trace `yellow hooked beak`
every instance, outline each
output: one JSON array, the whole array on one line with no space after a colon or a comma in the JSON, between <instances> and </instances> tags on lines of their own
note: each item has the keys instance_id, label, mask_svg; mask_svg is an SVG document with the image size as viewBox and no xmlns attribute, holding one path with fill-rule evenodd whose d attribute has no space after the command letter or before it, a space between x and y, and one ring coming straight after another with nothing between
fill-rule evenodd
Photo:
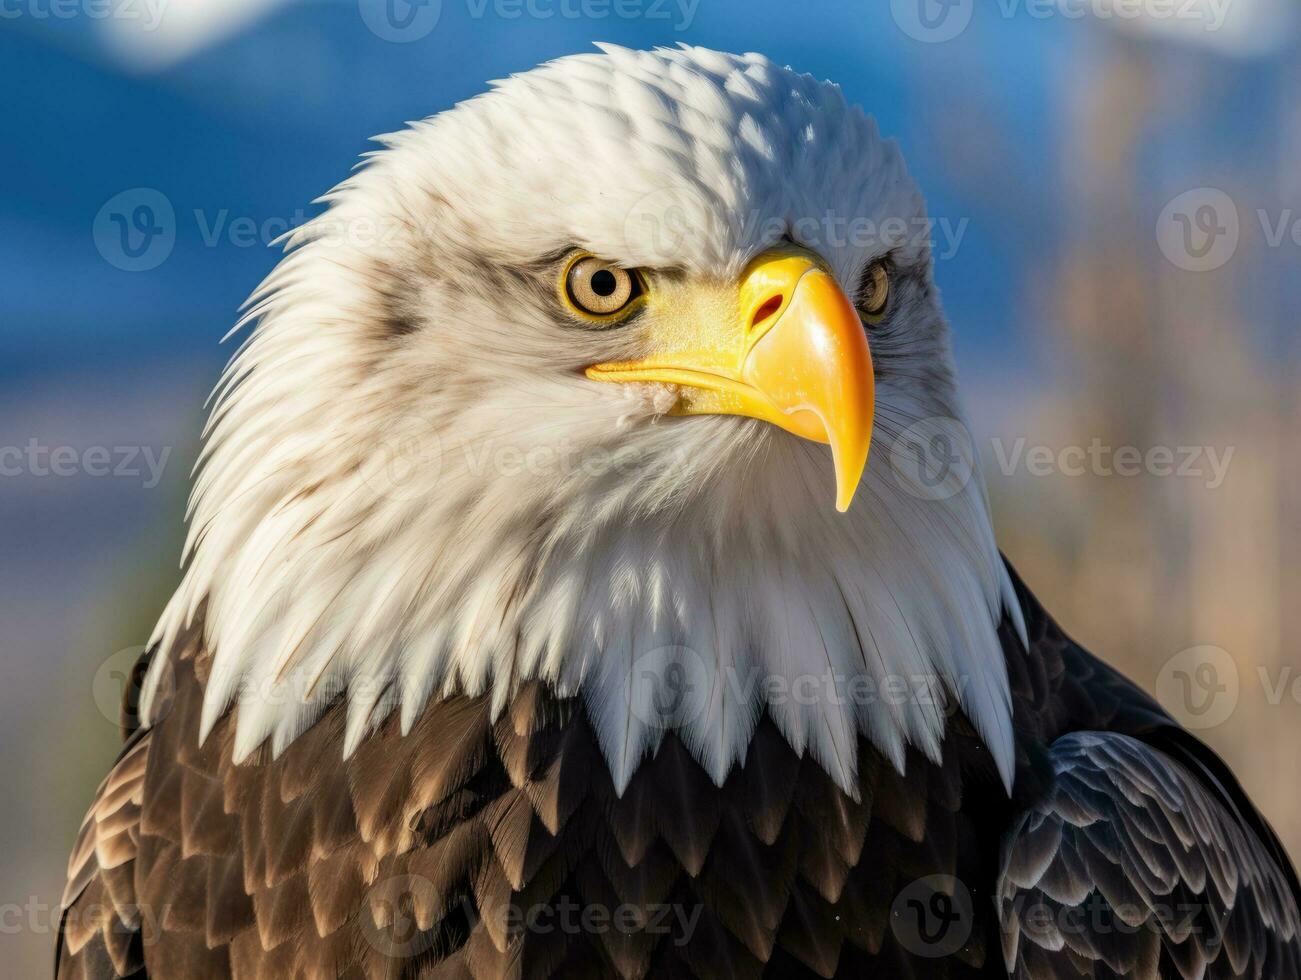
<instances>
[{"instance_id":1,"label":"yellow hooked beak","mask_svg":"<svg viewBox=\"0 0 1301 980\"><path fill-rule=\"evenodd\" d=\"M656 354L640 361L605 363L587 368L587 377L598 381L666 383L682 387L674 415L728 414L761 419L807 439L830 444L836 473L838 511L848 510L868 459L874 416L874 374L863 322L829 271L814 254L790 247L760 255L743 274L738 293L739 322L697 324L663 339Z\"/></svg>"}]
</instances>

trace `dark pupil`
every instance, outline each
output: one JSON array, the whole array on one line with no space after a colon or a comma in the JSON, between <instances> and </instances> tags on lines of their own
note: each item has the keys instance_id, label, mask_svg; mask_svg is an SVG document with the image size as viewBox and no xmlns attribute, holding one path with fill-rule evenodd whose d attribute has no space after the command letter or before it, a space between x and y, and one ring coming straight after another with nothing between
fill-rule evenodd
<instances>
[{"instance_id":1,"label":"dark pupil","mask_svg":"<svg viewBox=\"0 0 1301 980\"><path fill-rule=\"evenodd\" d=\"M590 285L593 292L597 295L603 297L608 297L616 291L617 285L616 277L611 271L603 269L596 272L592 277Z\"/></svg>"}]
</instances>

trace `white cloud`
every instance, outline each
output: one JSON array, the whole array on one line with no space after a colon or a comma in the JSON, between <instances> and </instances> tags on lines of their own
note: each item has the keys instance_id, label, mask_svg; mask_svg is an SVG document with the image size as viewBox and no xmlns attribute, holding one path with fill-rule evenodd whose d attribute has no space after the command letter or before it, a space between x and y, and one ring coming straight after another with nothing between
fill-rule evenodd
<instances>
[{"instance_id":1,"label":"white cloud","mask_svg":"<svg viewBox=\"0 0 1301 980\"><path fill-rule=\"evenodd\" d=\"M166 68L207 47L237 33L271 10L287 4L291 0L113 0L114 15L101 19L101 35L105 45L115 58L131 70L146 72Z\"/></svg>"}]
</instances>

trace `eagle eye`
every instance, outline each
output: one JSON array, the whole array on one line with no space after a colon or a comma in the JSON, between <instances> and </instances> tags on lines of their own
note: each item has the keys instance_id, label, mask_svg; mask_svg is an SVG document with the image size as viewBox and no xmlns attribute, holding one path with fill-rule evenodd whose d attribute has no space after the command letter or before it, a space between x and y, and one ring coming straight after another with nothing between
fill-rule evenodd
<instances>
[{"instance_id":1,"label":"eagle eye","mask_svg":"<svg viewBox=\"0 0 1301 980\"><path fill-rule=\"evenodd\" d=\"M884 261L875 261L865 271L860 282L858 301L858 307L869 323L878 323L882 319L889 304L890 292L890 276Z\"/></svg>"},{"instance_id":2,"label":"eagle eye","mask_svg":"<svg viewBox=\"0 0 1301 980\"><path fill-rule=\"evenodd\" d=\"M562 282L562 294L567 306L584 319L605 322L620 319L634 308L643 291L640 276L611 262L583 253L578 253L567 263Z\"/></svg>"}]
</instances>

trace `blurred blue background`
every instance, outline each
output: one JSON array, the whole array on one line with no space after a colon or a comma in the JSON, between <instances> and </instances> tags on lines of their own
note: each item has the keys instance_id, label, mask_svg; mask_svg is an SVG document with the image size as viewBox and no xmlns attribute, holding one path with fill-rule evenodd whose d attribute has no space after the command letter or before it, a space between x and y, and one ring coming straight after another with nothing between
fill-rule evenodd
<instances>
[{"instance_id":1,"label":"blurred blue background","mask_svg":"<svg viewBox=\"0 0 1301 980\"><path fill-rule=\"evenodd\" d=\"M798 5L772 0L448 0L409 7L405 0L0 0L0 446L20 450L0 479L0 635L6 671L0 690L0 940L10 976L44 975L64 859L87 801L115 750L113 671L146 636L176 573L184 496L206 395L231 348L218 345L244 298L277 261L272 239L313 212L311 201L343 177L372 136L454 105L494 79L603 40L639 47L683 42L763 54L839 83L900 142L937 218L937 263L970 407L981 436L1060 447L1103 437L1118 444L1233 447L1234 469L1220 487L1162 478L1014 473L985 460L1003 545L1072 630L1151 687L1165 658L1197 642L1224 646L1242 663L1245 709L1206 736L1228 755L1294 847L1301 839L1294 796L1298 704L1269 704L1249 679L1295 659L1297 510L1299 245L1285 232L1301 213L1301 49L1289 0L953 0L865 0ZM1211 216L1236 228L1235 248L1226 260L1172 255L1161 224L1189 193L1195 219L1204 200L1231 202ZM163 235L139 263L113 247L113 213L131 218L142 193L165 202ZM39 459L63 446L77 456L63 476ZM90 447L107 448L115 471L102 475L90 462Z\"/></svg>"}]
</instances>

